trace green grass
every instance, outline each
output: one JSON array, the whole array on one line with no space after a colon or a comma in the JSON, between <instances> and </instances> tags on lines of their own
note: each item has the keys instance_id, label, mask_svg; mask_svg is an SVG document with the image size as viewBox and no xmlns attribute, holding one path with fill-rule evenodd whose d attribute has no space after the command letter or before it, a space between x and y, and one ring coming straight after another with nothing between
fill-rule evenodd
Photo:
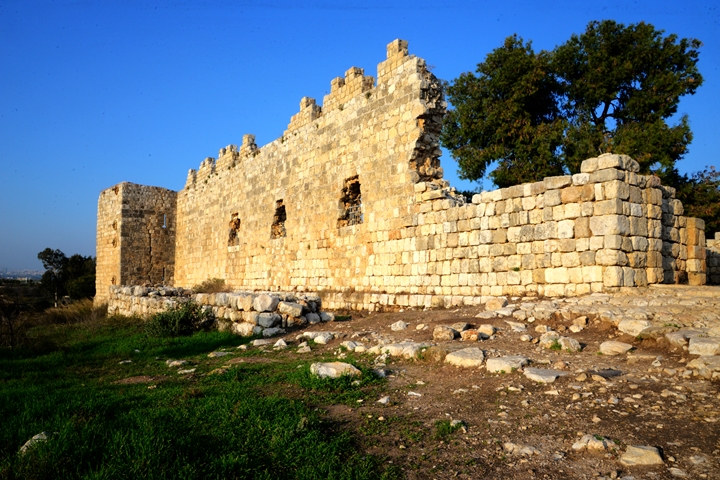
<instances>
[{"instance_id":1,"label":"green grass","mask_svg":"<svg viewBox=\"0 0 720 480\"><path fill-rule=\"evenodd\" d=\"M137 321L118 319L66 326L49 326L40 334L52 340L42 351L0 351L0 479L247 478L357 479L368 478L396 478L397 470L384 470L382 459L364 454L351 435L321 416L322 406L337 403L355 404L382 387L382 381L365 370L360 382L353 383L354 379L321 380L309 375L309 361L286 355L273 362L249 362L232 365L225 375L202 375L226 363L228 357L209 359L206 353L223 348L239 356L262 356L256 349L244 353L234 348L246 341L228 333L203 332L190 336L170 338L149 337ZM191 359L199 375L185 379L164 364L169 359ZM58 433L21 456L17 450L32 436L42 431ZM124 385L113 382L136 375L163 376L164 380L146 384Z\"/></svg>"}]
</instances>

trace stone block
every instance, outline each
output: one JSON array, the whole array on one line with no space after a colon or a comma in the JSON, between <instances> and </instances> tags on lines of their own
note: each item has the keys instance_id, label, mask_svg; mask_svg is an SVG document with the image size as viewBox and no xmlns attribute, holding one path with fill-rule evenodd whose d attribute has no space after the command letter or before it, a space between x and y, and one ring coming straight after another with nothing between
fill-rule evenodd
<instances>
[{"instance_id":1,"label":"stone block","mask_svg":"<svg viewBox=\"0 0 720 480\"><path fill-rule=\"evenodd\" d=\"M545 269L545 283L562 283L564 284L569 282L568 268L563 267L559 267L557 268L549 268Z\"/></svg>"},{"instance_id":2,"label":"stone block","mask_svg":"<svg viewBox=\"0 0 720 480\"><path fill-rule=\"evenodd\" d=\"M547 190L543 196L543 203L544 207L553 207L562 204L561 191L559 190Z\"/></svg>"},{"instance_id":3,"label":"stone block","mask_svg":"<svg viewBox=\"0 0 720 480\"><path fill-rule=\"evenodd\" d=\"M598 201L593 204L593 214L597 216L605 215L618 214L623 214L623 203L621 199L614 199Z\"/></svg>"},{"instance_id":4,"label":"stone block","mask_svg":"<svg viewBox=\"0 0 720 480\"><path fill-rule=\"evenodd\" d=\"M601 249L596 252L595 259L598 265L611 266L617 265L622 266L627 265L628 261L627 255L623 252L619 250Z\"/></svg>"},{"instance_id":5,"label":"stone block","mask_svg":"<svg viewBox=\"0 0 720 480\"><path fill-rule=\"evenodd\" d=\"M615 180L625 180L625 171L619 170L612 168L607 168L605 169L597 170L590 175L590 183L602 183L609 182Z\"/></svg>"},{"instance_id":6,"label":"stone block","mask_svg":"<svg viewBox=\"0 0 720 480\"><path fill-rule=\"evenodd\" d=\"M596 158L591 158L585 160L581 162L581 172L590 174L594 172L598 169L598 159Z\"/></svg>"},{"instance_id":7,"label":"stone block","mask_svg":"<svg viewBox=\"0 0 720 480\"><path fill-rule=\"evenodd\" d=\"M623 268L619 266L609 266L604 268L603 275L603 284L607 287L619 287L624 285L624 279Z\"/></svg>"},{"instance_id":8,"label":"stone block","mask_svg":"<svg viewBox=\"0 0 720 480\"><path fill-rule=\"evenodd\" d=\"M279 313L292 317L296 318L301 316L303 311L303 306L299 304L290 302L279 302L277 309Z\"/></svg>"},{"instance_id":9,"label":"stone block","mask_svg":"<svg viewBox=\"0 0 720 480\"><path fill-rule=\"evenodd\" d=\"M253 309L258 312L270 312L276 309L279 302L279 298L265 294L261 294L256 297L253 301Z\"/></svg>"},{"instance_id":10,"label":"stone block","mask_svg":"<svg viewBox=\"0 0 720 480\"><path fill-rule=\"evenodd\" d=\"M603 183L603 188L604 194L606 199L618 199L627 200L630 195L630 186L622 180L614 180L609 182Z\"/></svg>"},{"instance_id":11,"label":"stone block","mask_svg":"<svg viewBox=\"0 0 720 480\"><path fill-rule=\"evenodd\" d=\"M580 173L572 175L572 184L575 186L582 186L588 184L590 176L589 173Z\"/></svg>"},{"instance_id":12,"label":"stone block","mask_svg":"<svg viewBox=\"0 0 720 480\"><path fill-rule=\"evenodd\" d=\"M595 235L626 235L629 233L630 225L628 218L626 216L618 215L603 215L590 218L590 228L594 236Z\"/></svg>"},{"instance_id":13,"label":"stone block","mask_svg":"<svg viewBox=\"0 0 720 480\"><path fill-rule=\"evenodd\" d=\"M258 325L259 325L265 328L271 328L276 326L281 323L282 317L278 314L265 312L258 315Z\"/></svg>"},{"instance_id":14,"label":"stone block","mask_svg":"<svg viewBox=\"0 0 720 480\"><path fill-rule=\"evenodd\" d=\"M572 176L556 176L554 177L544 177L543 181L546 191L547 190L559 189L568 186L572 184Z\"/></svg>"}]
</instances>

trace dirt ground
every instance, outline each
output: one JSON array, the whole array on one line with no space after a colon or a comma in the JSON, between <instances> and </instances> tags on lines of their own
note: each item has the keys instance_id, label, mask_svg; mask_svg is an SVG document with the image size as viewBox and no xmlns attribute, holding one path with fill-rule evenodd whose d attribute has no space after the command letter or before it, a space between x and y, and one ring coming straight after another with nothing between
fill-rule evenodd
<instances>
[{"instance_id":1,"label":"dirt ground","mask_svg":"<svg viewBox=\"0 0 720 480\"><path fill-rule=\"evenodd\" d=\"M367 452L389 457L389 461L403 469L408 479L447 478L526 479L645 478L720 478L720 403L719 382L690 373L685 364L697 356L689 355L686 348L670 345L663 336L641 340L621 332L603 315L588 315L587 327L575 334L568 331L575 315L559 310L547 319L526 323L527 332L514 332L506 321L519 321L505 314L492 318L476 318L485 307L462 307L457 309L384 313L351 313L351 320L309 326L301 331L336 331L336 339L325 345L312 345L312 352L299 354L312 358L333 352L341 362L345 354L339 343L350 339L368 346L406 341L433 343L437 346L420 354L418 359L362 357L387 373L389 402L384 405L369 397L356 407L334 406L327 408L327 416L359 434L362 446ZM556 369L566 374L549 384L535 383L520 372L489 373L483 367L459 368L442 361L445 352L477 346L489 357L520 355L530 358L530 367ZM475 342L433 340L434 327L465 322L472 327L491 323L498 331L488 339ZM546 349L531 341L520 341L521 334L541 337L535 330L541 324L579 341L583 348L578 352ZM681 301L674 292L667 314L687 319L710 318L720 295L711 294L699 303ZM651 466L624 466L619 460L629 445L658 447L664 463ZM633 344L632 352L616 356L601 355L599 345L609 339ZM606 447L599 450L575 450L571 446L587 434L604 440ZM645 303L627 299L614 309L635 311ZM293 355L299 342L297 330L284 336ZM390 325L400 320L409 324L405 330L392 331ZM509 299L511 304L523 302L538 302L531 299ZM461 421L453 430L447 421ZM699 316L683 315L694 310L700 311ZM688 324L678 321L674 329ZM655 309L655 318L665 318Z\"/></svg>"}]
</instances>

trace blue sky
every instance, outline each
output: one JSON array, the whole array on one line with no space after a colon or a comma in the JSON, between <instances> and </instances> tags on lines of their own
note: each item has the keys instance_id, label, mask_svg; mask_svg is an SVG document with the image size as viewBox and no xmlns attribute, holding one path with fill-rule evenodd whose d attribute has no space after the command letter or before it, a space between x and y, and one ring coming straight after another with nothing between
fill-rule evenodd
<instances>
[{"instance_id":1,"label":"blue sky","mask_svg":"<svg viewBox=\"0 0 720 480\"><path fill-rule=\"evenodd\" d=\"M444 0L426 0L382 2L352 0L255 2L227 0L143 2L128 0L122 2L2 0L0 8L0 269L42 269L36 254L47 247L62 249L67 254L94 255L97 200L100 191L122 181L181 189L188 170L229 144L240 144L243 133L253 133L261 146L281 136L304 95L321 100L330 88L330 80L353 66L363 67L366 74L376 76L377 64L385 58L385 45L398 37L409 41L410 52L426 59L437 76L448 81L471 69L513 32L532 42L535 50L550 49L583 31L590 20L612 19L626 24L646 21L667 32L703 41L699 67L706 81L695 96L682 99L679 112L688 114L695 139L679 168L685 173L720 164L716 116L720 109L720 15L715 1L554 1L452 2ZM447 178L458 188L474 187L457 179L454 161L445 154L442 159Z\"/></svg>"}]
</instances>

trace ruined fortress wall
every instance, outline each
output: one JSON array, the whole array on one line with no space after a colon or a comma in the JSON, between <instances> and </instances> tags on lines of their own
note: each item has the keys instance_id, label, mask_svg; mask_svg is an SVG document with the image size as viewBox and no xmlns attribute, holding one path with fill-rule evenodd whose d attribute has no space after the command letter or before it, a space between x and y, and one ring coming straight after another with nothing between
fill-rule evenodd
<instances>
[{"instance_id":1,"label":"ruined fortress wall","mask_svg":"<svg viewBox=\"0 0 720 480\"><path fill-rule=\"evenodd\" d=\"M143 186L126 182L101 192L98 207L96 292L95 303L107 303L110 285L156 283L174 283L175 228L177 192L163 188Z\"/></svg>"},{"instance_id":2,"label":"ruined fortress wall","mask_svg":"<svg viewBox=\"0 0 720 480\"><path fill-rule=\"evenodd\" d=\"M445 106L439 81L429 73L422 59L408 55L406 43L397 41L389 45L387 59L379 65L377 84L359 68L350 68L343 78L335 78L321 108L312 99L302 98L300 112L294 116L282 137L261 148L256 147L253 136L246 135L240 148L229 147L221 150L218 160L206 159L197 171L190 171L185 188L178 195L178 239L176 253L176 285L191 286L212 277L223 278L234 288L261 290L341 290L367 287L363 282L374 243L386 240L411 222L413 205L413 184L422 178L430 180L440 177L438 140L439 126ZM347 181L357 177L362 201L354 221L347 221L343 196ZM271 232L278 208L284 209L286 219ZM231 223L236 220L240 223L232 233Z\"/></svg>"},{"instance_id":3,"label":"ruined fortress wall","mask_svg":"<svg viewBox=\"0 0 720 480\"><path fill-rule=\"evenodd\" d=\"M512 295L568 296L659 283L705 284L707 267L703 221L683 216L683 209L672 188L662 186L657 177L638 175L638 163L626 156L606 154L583 162L581 173L478 194L468 203L443 181L439 161L438 137L445 105L440 84L419 58L409 55L404 41L390 43L386 60L379 65L377 82L355 66L333 81L322 106L306 97L281 138L261 148L246 134L239 149L232 145L221 150L217 160L209 158L189 172L185 188L177 194L176 235L174 253L174 286L190 287L210 278L222 278L231 289L253 291L318 292L327 308L373 309L377 308L477 304L486 296ZM120 285L154 282L137 274L145 259L133 257L145 248L142 238L123 238ZM122 215L133 213L133 234L144 235L144 216L155 216L154 196L135 195ZM100 263L100 231L108 226L99 208L98 259ZM165 269L173 269L168 255ZM107 274L97 285L107 285Z\"/></svg>"}]
</instances>

